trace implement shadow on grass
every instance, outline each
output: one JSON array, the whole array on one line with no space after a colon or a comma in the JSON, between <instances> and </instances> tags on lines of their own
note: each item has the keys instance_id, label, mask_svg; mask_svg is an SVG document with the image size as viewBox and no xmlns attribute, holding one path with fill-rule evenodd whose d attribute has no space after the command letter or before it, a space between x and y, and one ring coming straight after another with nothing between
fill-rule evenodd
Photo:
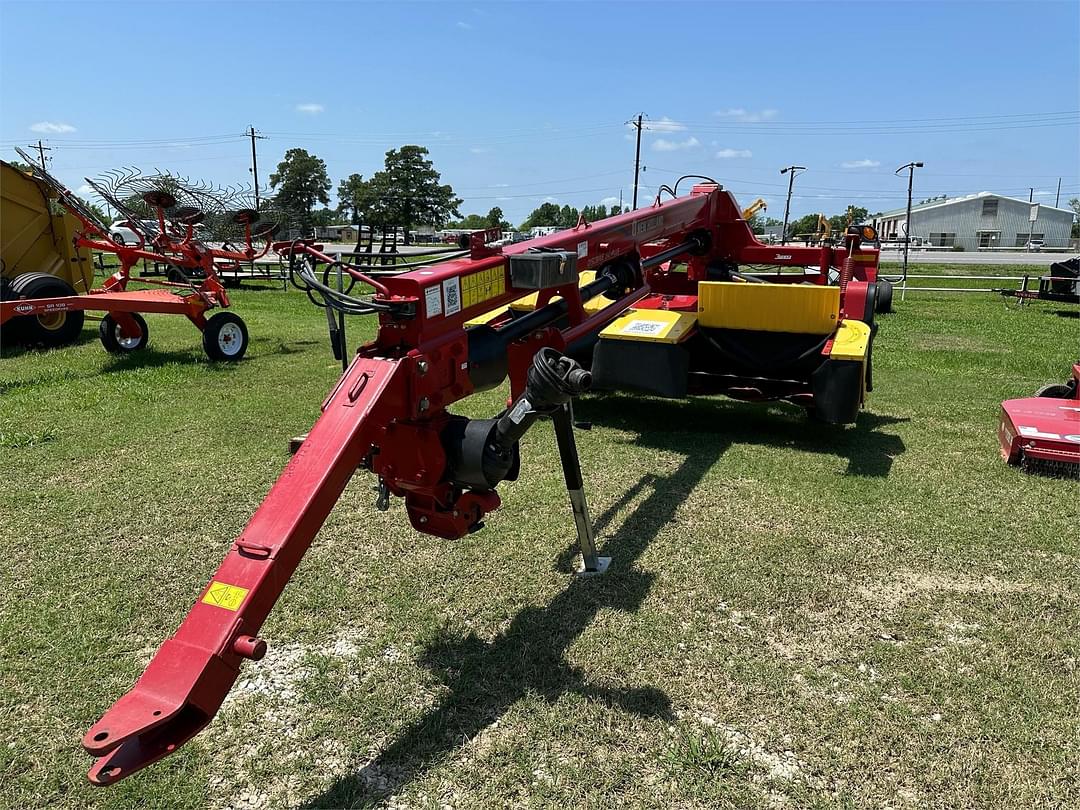
<instances>
[{"instance_id":1,"label":"implement shadow on grass","mask_svg":"<svg viewBox=\"0 0 1080 810\"><path fill-rule=\"evenodd\" d=\"M636 432L639 437L634 443L655 447L666 447L665 437L672 430L696 434L696 452L711 440L726 445L745 444L794 449L804 452L832 455L848 460L847 475L884 477L889 474L894 459L907 449L900 436L880 431L883 427L906 422L910 419L862 411L853 426L830 425L810 420L799 407L785 403L743 403L721 398L696 398L688 400L643 399L620 394L583 398L575 408L576 418L591 420L605 427Z\"/></svg>"},{"instance_id":2,"label":"implement shadow on grass","mask_svg":"<svg viewBox=\"0 0 1080 810\"><path fill-rule=\"evenodd\" d=\"M112 355L108 363L100 369L100 373L115 373L148 368L155 368L175 364L185 365L200 364L209 369L216 370L231 370L238 364L234 362L211 362L203 352L195 350L156 350L152 346L142 349L126 354Z\"/></svg>"},{"instance_id":3,"label":"implement shadow on grass","mask_svg":"<svg viewBox=\"0 0 1080 810\"><path fill-rule=\"evenodd\" d=\"M84 329L75 340L62 346L54 347L26 346L18 342L16 331L6 324L4 330L11 330L9 335L6 331L0 340L0 359L16 358L29 354L43 355L55 351L64 351L70 348L96 342L98 339L96 330Z\"/></svg>"},{"instance_id":4,"label":"implement shadow on grass","mask_svg":"<svg viewBox=\"0 0 1080 810\"><path fill-rule=\"evenodd\" d=\"M727 447L721 440L704 446L696 433L657 434L654 445L684 456L682 463L668 476L644 475L594 521L598 535L612 525L617 515L640 498L640 502L607 539L598 536L602 554L612 556L611 567L603 577L567 578L567 587L545 607L530 607L518 613L506 630L489 643L475 636L444 635L429 643L419 662L437 674L450 691L438 706L399 733L394 741L374 760L357 772L338 779L328 790L305 805L311 808L335 808L373 805L398 790L500 718L515 702L536 694L553 703L566 693L577 693L588 700L642 716L671 719L670 699L662 692L650 686L615 687L590 683L588 673L567 664L564 653L604 608L636 612L650 591L655 575L633 569L636 562L655 537L672 521L687 492L696 487ZM577 545L560 554L558 567L568 567Z\"/></svg>"}]
</instances>

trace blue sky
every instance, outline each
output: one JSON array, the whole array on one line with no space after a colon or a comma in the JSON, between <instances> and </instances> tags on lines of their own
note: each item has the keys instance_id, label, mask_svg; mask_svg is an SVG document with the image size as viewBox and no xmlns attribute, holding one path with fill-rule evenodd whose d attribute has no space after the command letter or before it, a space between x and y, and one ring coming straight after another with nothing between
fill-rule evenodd
<instances>
[{"instance_id":1,"label":"blue sky","mask_svg":"<svg viewBox=\"0 0 1080 810\"><path fill-rule=\"evenodd\" d=\"M796 181L792 215L859 204L873 211L902 206L906 185L892 170L913 159L927 164L916 176L916 198L987 190L1024 197L1033 185L1041 202L1053 204L1058 176L1062 178L1062 202L1080 194L1080 2L817 2L419 3L378 4L253 2L226 3L14 2L0 2L0 155L13 160L13 146L46 140L55 173L73 188L108 168L125 165L165 169L221 183L249 182L249 144L240 136L250 123L269 137L258 142L262 183L287 148L302 146L325 160L334 183L355 171L367 176L380 167L385 150L408 142L427 145L437 168L465 200L461 213L483 213L496 204L516 223L544 199L579 206L632 194L634 143L625 122L641 110L650 117L643 145L643 198L684 172L706 174L725 184L745 204L763 195L771 216L782 217L786 181L778 168L794 163L809 167Z\"/></svg>"}]
</instances>

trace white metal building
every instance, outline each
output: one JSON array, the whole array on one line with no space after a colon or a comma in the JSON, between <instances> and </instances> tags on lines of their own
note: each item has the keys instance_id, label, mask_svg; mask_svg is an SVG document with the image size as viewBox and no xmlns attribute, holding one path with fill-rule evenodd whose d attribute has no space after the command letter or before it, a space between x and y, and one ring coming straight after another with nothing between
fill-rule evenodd
<instances>
[{"instance_id":1,"label":"white metal building","mask_svg":"<svg viewBox=\"0 0 1080 810\"><path fill-rule=\"evenodd\" d=\"M1074 213L1069 209L1058 208L989 192L980 192L962 197L937 199L913 205L910 235L913 241L917 238L931 245L941 247L959 247L965 250L996 248L1023 248L1030 241L1042 241L1045 247L1068 247ZM903 239L906 209L902 208L877 215L872 221L883 239Z\"/></svg>"}]
</instances>

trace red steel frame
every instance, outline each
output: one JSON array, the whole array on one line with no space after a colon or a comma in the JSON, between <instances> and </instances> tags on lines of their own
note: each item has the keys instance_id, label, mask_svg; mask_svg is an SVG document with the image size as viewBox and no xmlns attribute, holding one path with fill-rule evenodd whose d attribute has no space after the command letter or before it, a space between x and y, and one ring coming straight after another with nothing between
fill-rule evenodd
<instances>
[{"instance_id":1,"label":"red steel frame","mask_svg":"<svg viewBox=\"0 0 1080 810\"><path fill-rule=\"evenodd\" d=\"M206 327L206 311L218 307L227 308L230 304L228 296L216 273L215 260L250 261L264 256L270 247L270 238L260 252L253 249L251 224L245 224L245 247L241 250L227 250L206 246L194 238L194 227L188 224L182 238L176 238L170 234L162 208L157 208L160 233L150 250L143 241L133 247L117 243L94 222L86 219L76 210L72 210L85 229L75 239L77 246L116 254L120 260L120 267L101 287L90 290L88 294L34 299L19 299L0 302L0 325L19 316L34 316L74 310L105 311L114 317L124 338L141 338L141 328L128 313L139 312L185 315L201 331ZM142 283L153 284L166 289L127 291L131 268L143 259L169 264L205 274L198 286L158 280L141 279ZM167 288L192 290L184 295L176 295Z\"/></svg>"},{"instance_id":2,"label":"red steel frame","mask_svg":"<svg viewBox=\"0 0 1080 810\"><path fill-rule=\"evenodd\" d=\"M1073 394L1071 398L1040 396L1008 400L1002 403L998 431L998 435L1002 456L1008 464L1020 464L1023 459L1070 465L1080 465L1080 363L1072 365Z\"/></svg>"},{"instance_id":3,"label":"red steel frame","mask_svg":"<svg viewBox=\"0 0 1080 810\"><path fill-rule=\"evenodd\" d=\"M413 527L446 538L461 537L501 503L496 492L463 489L447 482L447 459L439 434L449 418L446 408L477 390L466 322L530 294L512 287L507 256L540 247L576 252L579 271L599 271L613 262L646 260L698 236L699 255L688 256L686 273L675 273L666 262L646 271L615 300L591 316L586 313L577 283L540 292L539 309L556 294L566 300L565 326L542 326L507 346L501 379L508 375L514 398L524 389L527 367L541 346L563 350L576 340L596 334L629 306L654 293L691 297L710 266L720 262L820 266L822 284L829 267L853 264L845 249L765 246L753 238L731 194L710 183L694 187L691 195L495 251L474 241L471 256L377 281L353 270L349 272L376 288L376 301L400 308L398 312L380 312L377 338L362 348L322 404L322 413L172 638L165 642L133 688L87 731L82 745L98 758L88 776L95 784L110 784L174 751L210 722L236 679L243 659L261 659L267 645L256 634L354 472L361 466L377 474L391 493L403 497ZM315 247L294 242L278 244L281 251L315 254ZM462 301L462 288L483 279L483 294ZM865 296L865 282L851 281L843 296ZM876 251L862 251L857 258L876 270ZM489 325L495 331L510 322L509 312Z\"/></svg>"}]
</instances>

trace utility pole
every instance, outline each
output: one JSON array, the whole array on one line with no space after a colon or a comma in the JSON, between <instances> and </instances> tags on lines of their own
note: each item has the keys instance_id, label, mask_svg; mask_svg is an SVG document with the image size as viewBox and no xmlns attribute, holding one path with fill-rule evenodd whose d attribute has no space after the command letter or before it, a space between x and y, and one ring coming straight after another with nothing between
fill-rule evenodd
<instances>
[{"instance_id":1,"label":"utility pole","mask_svg":"<svg viewBox=\"0 0 1080 810\"><path fill-rule=\"evenodd\" d=\"M1033 217L1030 212L1032 207L1034 187L1029 187L1029 234L1026 249L1030 251L1031 249L1031 244L1033 236L1033 231L1037 216L1037 211Z\"/></svg>"},{"instance_id":2,"label":"utility pole","mask_svg":"<svg viewBox=\"0 0 1080 810\"><path fill-rule=\"evenodd\" d=\"M805 171L807 167L792 165L781 170L781 174L789 174L789 185L786 201L781 244L786 244L787 228L789 219L790 205L793 187L793 182L797 171Z\"/></svg>"},{"instance_id":3,"label":"utility pole","mask_svg":"<svg viewBox=\"0 0 1080 810\"><path fill-rule=\"evenodd\" d=\"M908 259L911 234L911 212L914 169L923 167L923 162L919 161L914 161L899 168L893 173L897 175L906 168L909 173L909 179L907 197L906 217L904 227L905 236L904 241L903 274L903 278L906 282L908 271Z\"/></svg>"},{"instance_id":4,"label":"utility pole","mask_svg":"<svg viewBox=\"0 0 1080 810\"><path fill-rule=\"evenodd\" d=\"M43 146L42 140L39 139L36 145L30 145L30 148L35 148L38 150L40 158L40 164L43 171L47 170L46 167L46 162L45 151L52 151L52 148Z\"/></svg>"},{"instance_id":5,"label":"utility pole","mask_svg":"<svg viewBox=\"0 0 1080 810\"><path fill-rule=\"evenodd\" d=\"M1055 208L1059 207L1060 201L1061 178L1059 177L1057 185L1057 191L1055 201Z\"/></svg>"},{"instance_id":6,"label":"utility pole","mask_svg":"<svg viewBox=\"0 0 1080 810\"><path fill-rule=\"evenodd\" d=\"M252 165L250 170L253 175L255 203L255 209L258 211L260 207L260 199L257 166L256 143L256 139L265 139L266 136L258 135L254 127L250 125L249 130L246 134L250 136L251 142L251 161Z\"/></svg>"},{"instance_id":7,"label":"utility pole","mask_svg":"<svg viewBox=\"0 0 1080 810\"><path fill-rule=\"evenodd\" d=\"M637 131L636 140L636 147L634 177L633 200L632 202L633 210L637 210L640 163L640 158L642 131L643 114L639 113L635 121L631 122Z\"/></svg>"}]
</instances>

